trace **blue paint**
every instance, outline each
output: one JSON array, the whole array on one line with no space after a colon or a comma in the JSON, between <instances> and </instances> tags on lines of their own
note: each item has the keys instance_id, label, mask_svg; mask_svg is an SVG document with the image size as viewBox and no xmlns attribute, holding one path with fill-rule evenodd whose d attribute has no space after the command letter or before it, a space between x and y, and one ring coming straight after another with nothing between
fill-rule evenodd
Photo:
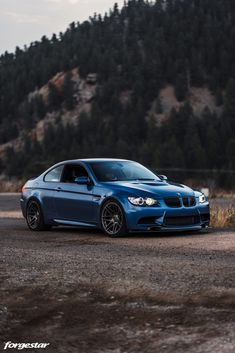
<instances>
[{"instance_id":1,"label":"blue paint","mask_svg":"<svg viewBox=\"0 0 235 353\"><path fill-rule=\"evenodd\" d=\"M20 202L23 214L26 218L26 209L29 200L33 198L40 203L43 213L45 223L52 225L69 225L100 228L100 216L102 207L107 200L112 199L119 203L124 213L127 229L131 231L172 231L199 230L209 225L210 217L209 203L201 198L202 194L186 186L168 181L145 168L138 163L131 161L112 159L83 159L79 160L65 161L53 166L36 178L27 182L22 193ZM153 199L155 203L149 207L146 203L143 205L134 205L129 200L136 200L146 202ZM71 173L72 167L79 168L79 175L64 175Z\"/></svg>"}]
</instances>

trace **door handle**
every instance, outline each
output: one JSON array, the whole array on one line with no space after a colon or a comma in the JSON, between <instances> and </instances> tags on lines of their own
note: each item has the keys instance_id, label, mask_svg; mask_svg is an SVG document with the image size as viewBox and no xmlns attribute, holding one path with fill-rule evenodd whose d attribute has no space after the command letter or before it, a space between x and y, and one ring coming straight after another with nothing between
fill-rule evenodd
<instances>
[{"instance_id":1,"label":"door handle","mask_svg":"<svg viewBox=\"0 0 235 353\"><path fill-rule=\"evenodd\" d=\"M57 187L56 186L55 191L59 191L57 192L62 191L61 187Z\"/></svg>"}]
</instances>

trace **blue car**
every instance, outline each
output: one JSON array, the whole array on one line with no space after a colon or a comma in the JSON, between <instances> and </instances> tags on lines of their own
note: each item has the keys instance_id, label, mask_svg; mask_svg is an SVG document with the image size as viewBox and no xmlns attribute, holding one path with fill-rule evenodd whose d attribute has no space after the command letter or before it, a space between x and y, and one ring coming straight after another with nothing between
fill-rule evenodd
<instances>
[{"instance_id":1,"label":"blue car","mask_svg":"<svg viewBox=\"0 0 235 353\"><path fill-rule=\"evenodd\" d=\"M112 237L119 236L131 231L135 232L172 231L200 230L209 226L210 218L209 203L203 194L186 186L168 181L165 176L155 174L137 162L118 159L82 159L61 162L53 166L39 176L26 182L22 189L21 202L22 213L26 220L29 228L34 231L41 231L57 225L97 228L102 229L104 233Z\"/></svg>"}]
</instances>

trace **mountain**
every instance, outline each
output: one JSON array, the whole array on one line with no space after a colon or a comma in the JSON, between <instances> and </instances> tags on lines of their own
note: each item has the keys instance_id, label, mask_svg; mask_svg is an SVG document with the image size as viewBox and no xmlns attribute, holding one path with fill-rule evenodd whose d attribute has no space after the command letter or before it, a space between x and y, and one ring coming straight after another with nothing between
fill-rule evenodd
<instances>
[{"instance_id":1,"label":"mountain","mask_svg":"<svg viewBox=\"0 0 235 353\"><path fill-rule=\"evenodd\" d=\"M118 157L135 159L153 168L216 169L235 170L235 162L235 13L232 0L159 0L155 2L140 0L129 0L120 10L117 5L103 17L95 15L83 23L72 23L65 32L51 38L45 37L23 49L17 48L15 53L6 53L0 57L0 172L5 175L21 178L39 173L50 164L63 159L86 157ZM227 174L227 185L231 185L231 175Z\"/></svg>"}]
</instances>

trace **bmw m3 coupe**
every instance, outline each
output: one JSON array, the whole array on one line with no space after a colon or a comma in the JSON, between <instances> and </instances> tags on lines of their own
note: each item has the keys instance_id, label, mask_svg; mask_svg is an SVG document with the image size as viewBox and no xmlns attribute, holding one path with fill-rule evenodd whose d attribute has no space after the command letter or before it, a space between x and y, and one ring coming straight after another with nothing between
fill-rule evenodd
<instances>
[{"instance_id":1,"label":"bmw m3 coupe","mask_svg":"<svg viewBox=\"0 0 235 353\"><path fill-rule=\"evenodd\" d=\"M21 202L22 213L25 218L29 228L33 231L42 231L58 225L97 228L102 229L104 233L110 236L119 236L131 232L152 232L198 230L209 226L210 218L209 203L203 194L186 186L168 181L166 177L154 173L137 162L118 159L80 159L61 162L53 166L37 177L26 182L22 189Z\"/></svg>"}]
</instances>

